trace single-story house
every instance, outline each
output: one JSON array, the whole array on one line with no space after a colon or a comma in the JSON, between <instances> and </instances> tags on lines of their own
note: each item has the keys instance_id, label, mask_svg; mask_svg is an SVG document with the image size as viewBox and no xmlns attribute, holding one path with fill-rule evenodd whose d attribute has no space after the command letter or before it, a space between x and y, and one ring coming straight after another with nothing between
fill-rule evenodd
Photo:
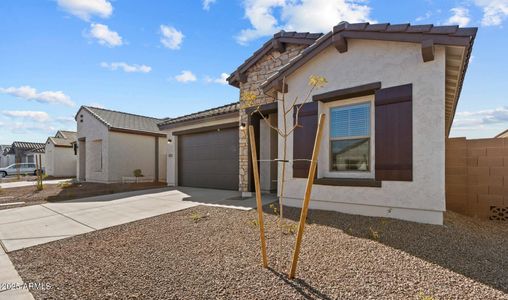
<instances>
[{"instance_id":1,"label":"single-story house","mask_svg":"<svg viewBox=\"0 0 508 300\"><path fill-rule=\"evenodd\" d=\"M14 141L11 146L7 154L15 155L14 156L15 163L36 163L36 156L41 158L41 165L44 166L45 162L45 143Z\"/></svg>"},{"instance_id":2,"label":"single-story house","mask_svg":"<svg viewBox=\"0 0 508 300\"><path fill-rule=\"evenodd\" d=\"M77 124L77 151L78 155L77 172L77 178L81 181L109 183L120 182L126 177L133 177L134 170L139 169L146 180L166 182L166 175L167 139L166 134L160 131L157 124L165 119L160 119L88 106L81 106L75 117Z\"/></svg>"},{"instance_id":3,"label":"single-story house","mask_svg":"<svg viewBox=\"0 0 508 300\"><path fill-rule=\"evenodd\" d=\"M73 147L73 142L76 141L76 132L59 130L54 137L48 137L45 148L45 173L50 176L61 177L75 177L77 168L77 152Z\"/></svg>"},{"instance_id":4,"label":"single-story house","mask_svg":"<svg viewBox=\"0 0 508 300\"><path fill-rule=\"evenodd\" d=\"M499 138L508 138L508 129L505 130L494 137Z\"/></svg>"},{"instance_id":5,"label":"single-story house","mask_svg":"<svg viewBox=\"0 0 508 300\"><path fill-rule=\"evenodd\" d=\"M15 163L15 155L13 154L9 154L9 152L11 145L0 145L0 168L3 168Z\"/></svg>"},{"instance_id":6,"label":"single-story house","mask_svg":"<svg viewBox=\"0 0 508 300\"><path fill-rule=\"evenodd\" d=\"M319 114L324 113L326 118L315 183L310 202L311 208L330 210L363 215L388 217L434 224L442 224L445 207L445 141L450 131L477 29L430 25L349 23L343 21L326 34L316 33L280 32L276 34L234 71L228 79L228 83L240 89L240 98L254 93L253 107L245 107L237 103L165 121L159 124L170 140L168 151L168 185L178 185L236 189L247 194L254 191L247 132L247 125L254 125L258 152L262 190L273 191L281 180L278 165L267 161L283 157L282 138L269 128L271 124L283 128L283 109L281 99L283 93L290 104L297 98L297 105L303 105L298 117L300 126L289 138L286 153L290 163L287 171L285 205L300 206L304 193L311 155ZM308 79L312 75L324 76L328 82L324 87L313 90L307 103L301 103L309 91ZM293 111L285 124L290 129L295 123L294 107L289 108ZM261 120L261 114L266 117L268 122Z\"/></svg>"}]
</instances>

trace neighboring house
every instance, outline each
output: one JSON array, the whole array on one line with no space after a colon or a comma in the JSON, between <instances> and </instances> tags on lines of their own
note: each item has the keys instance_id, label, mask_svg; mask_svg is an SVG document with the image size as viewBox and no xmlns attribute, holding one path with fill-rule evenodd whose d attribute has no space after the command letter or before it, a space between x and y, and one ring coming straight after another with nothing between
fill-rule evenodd
<instances>
[{"instance_id":1,"label":"neighboring house","mask_svg":"<svg viewBox=\"0 0 508 300\"><path fill-rule=\"evenodd\" d=\"M41 165L44 166L45 164L45 143L24 142L16 141L10 146L11 147L7 153L15 156L14 157L15 163L36 163L36 156L41 158Z\"/></svg>"},{"instance_id":2,"label":"neighboring house","mask_svg":"<svg viewBox=\"0 0 508 300\"><path fill-rule=\"evenodd\" d=\"M495 138L508 138L508 129L504 131L495 136Z\"/></svg>"},{"instance_id":3,"label":"neighboring house","mask_svg":"<svg viewBox=\"0 0 508 300\"><path fill-rule=\"evenodd\" d=\"M76 132L59 130L54 137L48 137L45 148L45 173L50 176L59 177L76 177L77 163L77 153L73 147L73 142L75 142L77 138Z\"/></svg>"},{"instance_id":4,"label":"neighboring house","mask_svg":"<svg viewBox=\"0 0 508 300\"><path fill-rule=\"evenodd\" d=\"M87 106L82 106L78 111L75 117L77 124L77 145L78 159L77 170L78 180L83 181L108 183L121 182L124 177L132 177L135 169L140 169L146 178L166 182L167 150L167 135L161 132L156 124L164 120L154 118Z\"/></svg>"},{"instance_id":5,"label":"neighboring house","mask_svg":"<svg viewBox=\"0 0 508 300\"><path fill-rule=\"evenodd\" d=\"M9 145L0 145L0 168L6 167L10 165L15 163L15 155L13 154L9 154L9 151L11 146Z\"/></svg>"},{"instance_id":6,"label":"neighboring house","mask_svg":"<svg viewBox=\"0 0 508 300\"><path fill-rule=\"evenodd\" d=\"M312 42L315 36L304 33L278 33L231 75L227 81L234 86L239 87L241 96L250 91L258 95L256 102L262 112L282 127L282 102L273 101L284 93L289 102L298 97L297 105L309 90L308 81L311 75L324 76L328 82L327 86L312 91L310 102L304 105L299 117L300 128L288 140L287 156L292 163L287 171L286 194L285 204L300 207L304 192L309 163L298 159L310 159L313 146L318 114L324 113L326 117L316 179L311 198L311 208L340 211L355 214L389 217L442 225L445 208L445 141L451 127L477 29L452 26L370 24L366 23L350 24L344 22L334 27L332 31ZM240 177L239 187L241 191L252 191L252 174L247 169L249 162L247 135L240 129ZM255 127L261 150L272 141L263 136L265 122L259 122L260 116L248 110L240 110L240 123L251 124ZM286 125L290 128L294 123L292 113ZM261 172L261 176L272 176L270 172ZM278 157L282 157L282 149L278 146Z\"/></svg>"}]
</instances>

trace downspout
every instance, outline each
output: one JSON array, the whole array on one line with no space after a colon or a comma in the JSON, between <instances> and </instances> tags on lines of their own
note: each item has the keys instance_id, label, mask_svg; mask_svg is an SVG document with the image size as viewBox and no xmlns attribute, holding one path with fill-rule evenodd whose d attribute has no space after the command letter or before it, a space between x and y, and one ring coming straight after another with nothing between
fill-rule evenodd
<instances>
[{"instance_id":1,"label":"downspout","mask_svg":"<svg viewBox=\"0 0 508 300\"><path fill-rule=\"evenodd\" d=\"M159 182L159 137L157 136L155 136L155 182Z\"/></svg>"}]
</instances>

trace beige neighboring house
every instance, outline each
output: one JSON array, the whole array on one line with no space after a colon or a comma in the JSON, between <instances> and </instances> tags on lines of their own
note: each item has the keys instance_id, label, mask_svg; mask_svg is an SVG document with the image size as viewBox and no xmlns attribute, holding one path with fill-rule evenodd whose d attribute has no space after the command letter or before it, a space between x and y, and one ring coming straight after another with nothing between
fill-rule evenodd
<instances>
[{"instance_id":1,"label":"beige neighboring house","mask_svg":"<svg viewBox=\"0 0 508 300\"><path fill-rule=\"evenodd\" d=\"M76 177L77 163L77 153L74 148L73 145L76 140L77 132L59 130L54 137L48 137L45 148L45 172L47 176L62 177Z\"/></svg>"},{"instance_id":2,"label":"beige neighboring house","mask_svg":"<svg viewBox=\"0 0 508 300\"><path fill-rule=\"evenodd\" d=\"M42 158L41 159L42 166L46 165L45 164L45 143L44 143L16 141L12 143L12 144L6 154L14 156L15 163L24 163L35 164L38 157Z\"/></svg>"},{"instance_id":3,"label":"beige neighboring house","mask_svg":"<svg viewBox=\"0 0 508 300\"><path fill-rule=\"evenodd\" d=\"M504 131L495 136L497 138L508 138L508 129Z\"/></svg>"},{"instance_id":4,"label":"beige neighboring house","mask_svg":"<svg viewBox=\"0 0 508 300\"><path fill-rule=\"evenodd\" d=\"M157 124L164 120L155 118L126 113L88 106L82 106L78 111L75 117L77 124L77 150L78 154L77 177L79 181L109 183L120 182L127 177L132 177L134 170L140 169L146 180L166 182L167 152L167 141L166 134L160 131Z\"/></svg>"}]
</instances>

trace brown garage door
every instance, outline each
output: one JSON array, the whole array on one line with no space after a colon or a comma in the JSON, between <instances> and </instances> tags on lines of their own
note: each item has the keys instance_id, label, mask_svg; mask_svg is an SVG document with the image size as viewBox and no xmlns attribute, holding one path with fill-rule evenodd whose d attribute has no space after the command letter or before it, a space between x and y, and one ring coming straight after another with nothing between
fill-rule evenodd
<instances>
[{"instance_id":1,"label":"brown garage door","mask_svg":"<svg viewBox=\"0 0 508 300\"><path fill-rule=\"evenodd\" d=\"M180 186L238 190L239 176L239 135L238 128L228 128L218 130L182 135L179 136L178 145L178 178Z\"/></svg>"}]
</instances>

